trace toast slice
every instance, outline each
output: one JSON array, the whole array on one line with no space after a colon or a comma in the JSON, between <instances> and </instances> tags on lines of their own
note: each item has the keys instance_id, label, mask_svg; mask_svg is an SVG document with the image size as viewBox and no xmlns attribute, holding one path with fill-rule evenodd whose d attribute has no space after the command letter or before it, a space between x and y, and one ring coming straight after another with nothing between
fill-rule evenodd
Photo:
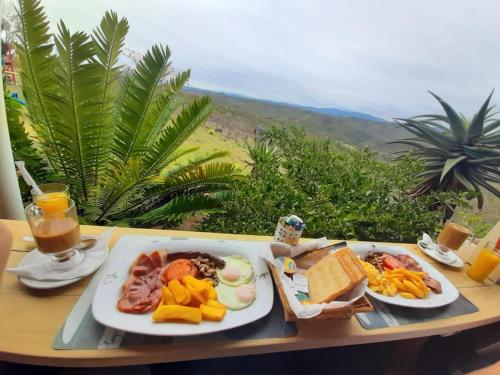
<instances>
[{"instance_id":1,"label":"toast slice","mask_svg":"<svg viewBox=\"0 0 500 375\"><path fill-rule=\"evenodd\" d=\"M351 289L355 285L335 254L331 254L323 258L306 271L305 274L308 281L309 295L311 302L316 303L323 303L330 302Z\"/></svg>"},{"instance_id":2,"label":"toast slice","mask_svg":"<svg viewBox=\"0 0 500 375\"><path fill-rule=\"evenodd\" d=\"M352 250L348 248L343 248L336 251L335 254L340 262L344 269L349 275L354 284L356 285L368 277L364 268L359 260Z\"/></svg>"}]
</instances>

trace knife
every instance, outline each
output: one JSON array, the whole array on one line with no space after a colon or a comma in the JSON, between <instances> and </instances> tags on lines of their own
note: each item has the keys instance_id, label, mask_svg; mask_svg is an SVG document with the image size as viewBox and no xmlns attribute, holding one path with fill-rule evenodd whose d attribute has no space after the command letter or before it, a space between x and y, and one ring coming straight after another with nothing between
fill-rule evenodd
<instances>
[{"instance_id":1,"label":"knife","mask_svg":"<svg viewBox=\"0 0 500 375\"><path fill-rule=\"evenodd\" d=\"M91 306L95 292L103 276L106 267L101 266L101 268L96 273L88 285L71 311L65 322L62 334L62 340L64 344L68 344L71 340L76 332L88 310Z\"/></svg>"},{"instance_id":2,"label":"knife","mask_svg":"<svg viewBox=\"0 0 500 375\"><path fill-rule=\"evenodd\" d=\"M95 292L106 270L106 265L111 257L109 255L108 258L100 267L91 280L66 319L63 329L62 336L62 340L64 344L68 344L70 342L78 328L82 320L90 307L92 303ZM114 226L97 237L100 238L110 237L112 232L115 228Z\"/></svg>"}]
</instances>

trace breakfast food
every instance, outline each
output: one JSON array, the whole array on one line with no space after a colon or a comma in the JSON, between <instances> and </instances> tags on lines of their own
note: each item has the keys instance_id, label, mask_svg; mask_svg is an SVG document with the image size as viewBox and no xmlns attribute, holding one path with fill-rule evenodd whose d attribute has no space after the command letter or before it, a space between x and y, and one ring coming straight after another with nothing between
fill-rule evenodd
<instances>
[{"instance_id":1,"label":"breakfast food","mask_svg":"<svg viewBox=\"0 0 500 375\"><path fill-rule=\"evenodd\" d=\"M228 308L235 310L242 309L250 305L256 298L255 286L252 281L253 275L253 269L250 262L246 257L234 255L221 258L205 252L183 252L169 253L165 250L156 250L150 253L141 253L134 261L130 268L128 280L122 285L120 296L117 303L117 308L124 313L142 314L154 311L151 318L156 322L181 322L198 324L204 321L221 321L224 317Z\"/></svg>"},{"instance_id":2,"label":"breakfast food","mask_svg":"<svg viewBox=\"0 0 500 375\"><path fill-rule=\"evenodd\" d=\"M409 255L404 254L396 255L392 255L384 252L374 251L368 253L363 259L362 264L368 275L368 287L375 292L388 296L394 296L398 295L404 298L410 299L414 299L418 298L423 299L428 297L431 291L437 294L442 293L441 284L436 280L430 277L427 273L423 272L422 267Z\"/></svg>"},{"instance_id":3,"label":"breakfast food","mask_svg":"<svg viewBox=\"0 0 500 375\"><path fill-rule=\"evenodd\" d=\"M358 266L359 261L349 248L345 248L323 258L305 272L308 284L310 301L313 303L326 303L334 300L343 294L351 290L362 282L366 277L366 273L360 264Z\"/></svg>"},{"instance_id":4,"label":"breakfast food","mask_svg":"<svg viewBox=\"0 0 500 375\"><path fill-rule=\"evenodd\" d=\"M221 282L216 288L217 295L220 302L228 308L232 310L239 310L245 308L251 304L254 300L256 296L255 287L253 283L243 284L239 286L235 287L226 284Z\"/></svg>"},{"instance_id":5,"label":"breakfast food","mask_svg":"<svg viewBox=\"0 0 500 375\"><path fill-rule=\"evenodd\" d=\"M230 286L236 286L247 283L250 281L253 275L253 270L249 260L245 257L237 255L230 256L221 258L225 261L225 267L221 269L217 269L216 273L220 282Z\"/></svg>"},{"instance_id":6,"label":"breakfast food","mask_svg":"<svg viewBox=\"0 0 500 375\"><path fill-rule=\"evenodd\" d=\"M162 287L162 299L160 304L154 312L152 317L154 322L181 322L199 324L204 320L215 321L221 321L224 317L226 313L226 307L217 301L217 295L211 281L205 279L201 281L190 275L186 275L181 280L177 279L172 279L167 285Z\"/></svg>"},{"instance_id":7,"label":"breakfast food","mask_svg":"<svg viewBox=\"0 0 500 375\"><path fill-rule=\"evenodd\" d=\"M225 261L225 268L216 270L220 282L215 288L217 292L219 301L231 310L238 310L248 307L256 298L255 286L252 281L254 274L252 266L249 260L245 257L236 255L221 258Z\"/></svg>"},{"instance_id":8,"label":"breakfast food","mask_svg":"<svg viewBox=\"0 0 500 375\"><path fill-rule=\"evenodd\" d=\"M154 251L150 254L143 253L138 256L132 265L129 272L129 277L122 287L121 294L116 307L121 311L127 313L146 313L154 310L159 304L162 296L161 291L162 284L160 280L160 273L166 262L166 252L162 251Z\"/></svg>"},{"instance_id":9,"label":"breakfast food","mask_svg":"<svg viewBox=\"0 0 500 375\"><path fill-rule=\"evenodd\" d=\"M161 276L164 284L173 280L181 280L185 275L197 276L198 270L194 264L188 259L178 259L169 263L169 264L163 271Z\"/></svg>"}]
</instances>

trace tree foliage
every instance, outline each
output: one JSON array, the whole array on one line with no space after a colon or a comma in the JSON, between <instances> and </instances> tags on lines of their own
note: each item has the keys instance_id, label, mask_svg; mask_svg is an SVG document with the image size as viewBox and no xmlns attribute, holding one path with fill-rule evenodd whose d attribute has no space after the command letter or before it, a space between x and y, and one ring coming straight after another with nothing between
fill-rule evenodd
<instances>
[{"instance_id":1,"label":"tree foliage","mask_svg":"<svg viewBox=\"0 0 500 375\"><path fill-rule=\"evenodd\" d=\"M409 145L414 148L412 155L423 162L424 170L414 175L419 184L411 191L410 196L417 197L435 191L467 191L476 193L479 208L483 207L483 199L482 188L500 197L500 193L495 184L500 183L500 119L494 119L493 107L489 104L493 91L475 115L470 119L458 113L446 102L435 94L431 93L443 108L445 115L438 114L424 115L406 119L396 119L397 123L416 137L391 142Z\"/></svg>"},{"instance_id":2,"label":"tree foliage","mask_svg":"<svg viewBox=\"0 0 500 375\"><path fill-rule=\"evenodd\" d=\"M268 131L268 145L252 146L252 154L258 156L250 162L255 172L232 193L223 206L225 213L212 215L203 224L203 230L239 233L272 235L279 217L288 214L297 214L308 224L304 236L400 242L414 242L424 231L434 236L440 227L444 212L434 208L451 204L466 205L466 196L455 193L436 193L415 199L408 198L407 191L414 182L413 172L423 170L419 162L408 158L394 163L389 163L379 160L368 149L360 150L323 140L308 139L302 129L287 126L280 128L275 127Z\"/></svg>"},{"instance_id":3,"label":"tree foliage","mask_svg":"<svg viewBox=\"0 0 500 375\"><path fill-rule=\"evenodd\" d=\"M126 223L134 221L136 225L162 222L195 212L212 212L217 209L218 197L229 189L240 176L240 172L234 165L216 160L227 154L218 152L183 160L198 149L181 147L187 138L206 120L212 110L210 98L204 95L187 104L180 103L179 93L189 78L190 70L174 73L171 67L169 47L156 45L149 49L133 69L126 69L118 65L128 27L128 21L111 11L106 12L99 25L91 34L70 31L62 20L58 23L56 33L52 34L43 8L38 0L20 0L18 11L21 27L17 49L20 61L23 90L26 99L30 125L34 131L38 149L43 151L44 156L53 171L63 176L86 221L99 223L114 222Z\"/></svg>"}]
</instances>

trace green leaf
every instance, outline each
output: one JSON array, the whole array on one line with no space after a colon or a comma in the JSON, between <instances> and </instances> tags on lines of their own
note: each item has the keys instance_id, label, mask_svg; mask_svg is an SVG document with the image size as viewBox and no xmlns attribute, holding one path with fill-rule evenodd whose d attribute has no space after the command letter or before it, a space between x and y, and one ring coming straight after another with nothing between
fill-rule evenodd
<instances>
[{"instance_id":1,"label":"green leaf","mask_svg":"<svg viewBox=\"0 0 500 375\"><path fill-rule=\"evenodd\" d=\"M219 196L213 196L201 194L194 196L179 196L162 206L145 214L133 219L133 222L144 225L145 224L165 224L173 219L177 219L180 217L191 216L194 214L223 213L224 211L222 207L223 201Z\"/></svg>"},{"instance_id":2,"label":"green leaf","mask_svg":"<svg viewBox=\"0 0 500 375\"><path fill-rule=\"evenodd\" d=\"M121 161L125 166L130 158L136 158L143 153L145 146L145 142L149 136L147 123L148 114L155 101L155 95L163 80L170 70L170 50L166 47L156 45L146 52L143 58L138 64L130 78L128 85L124 88L129 91L124 94L123 105L120 109L119 121L116 125L116 129L113 147L113 153L116 159Z\"/></svg>"},{"instance_id":3,"label":"green leaf","mask_svg":"<svg viewBox=\"0 0 500 375\"><path fill-rule=\"evenodd\" d=\"M165 167L165 163L177 148L181 146L185 141L208 117L213 109L210 107L211 100L207 95L199 98L183 108L183 109L173 121L171 125L162 130L158 137L156 142L151 147L149 153L146 154L142 160L142 176L147 176L159 173Z\"/></svg>"},{"instance_id":4,"label":"green leaf","mask_svg":"<svg viewBox=\"0 0 500 375\"><path fill-rule=\"evenodd\" d=\"M56 126L51 101L45 96L55 90L53 76L55 65L55 59L52 53L53 45L51 41L52 35L49 31L49 23L39 0L21 0L17 11L21 25L18 37L19 41L16 45L16 50L19 56L21 71L21 80L23 84L23 93L27 101L27 107L32 126L38 135L37 140L40 144L51 166L61 168L66 172L67 168L62 153L57 146L58 142L55 133Z\"/></svg>"},{"instance_id":5,"label":"green leaf","mask_svg":"<svg viewBox=\"0 0 500 375\"><path fill-rule=\"evenodd\" d=\"M466 131L463 122L461 118L450 105L440 98L440 97L429 91L429 93L435 97L441 105L445 111L447 115L448 119L448 123L450 126L451 131L456 140L460 141L464 141Z\"/></svg>"},{"instance_id":6,"label":"green leaf","mask_svg":"<svg viewBox=\"0 0 500 375\"><path fill-rule=\"evenodd\" d=\"M100 106L97 90L99 79L99 66L91 60L94 55L94 45L87 34L80 32L72 34L61 20L58 26L58 34L55 39L58 56L55 74L56 91L48 96L55 102L54 111L57 115L57 136L58 146L68 167L67 178L70 183L70 187L77 197L81 193L87 201L89 189L88 185L94 178L94 170L93 166L96 156L96 148L93 141L97 136L99 129L99 115L98 110Z\"/></svg>"},{"instance_id":7,"label":"green leaf","mask_svg":"<svg viewBox=\"0 0 500 375\"><path fill-rule=\"evenodd\" d=\"M468 179L460 172L459 168L455 168L453 171L454 177L469 191L474 191L475 189L474 187Z\"/></svg>"},{"instance_id":8,"label":"green leaf","mask_svg":"<svg viewBox=\"0 0 500 375\"><path fill-rule=\"evenodd\" d=\"M99 83L97 89L99 92L98 99L100 103L99 114L99 119L97 124L98 130L96 135L95 144L94 179L94 186L98 183L100 174L108 166L110 146L113 135L114 117L114 113L117 96L116 92L119 84L120 66L117 65L119 56L121 53L124 45L125 37L128 31L128 21L124 18L119 19L116 13L112 11L107 11L101 21L99 27L93 31L92 39L94 44L95 56L100 68L99 75Z\"/></svg>"},{"instance_id":9,"label":"green leaf","mask_svg":"<svg viewBox=\"0 0 500 375\"><path fill-rule=\"evenodd\" d=\"M468 158L466 157L468 156L462 156L454 158L451 159L447 159L443 167L439 182L441 183L446 175L462 161Z\"/></svg>"},{"instance_id":10,"label":"green leaf","mask_svg":"<svg viewBox=\"0 0 500 375\"><path fill-rule=\"evenodd\" d=\"M473 118L467 130L466 143L473 144L477 142L481 136L483 131L483 128L486 116L489 109L489 104L493 91L492 91L477 113Z\"/></svg>"},{"instance_id":11,"label":"green leaf","mask_svg":"<svg viewBox=\"0 0 500 375\"><path fill-rule=\"evenodd\" d=\"M500 119L499 119L489 122L485 127L484 125L483 134L485 134L485 135L491 132L494 132L500 129Z\"/></svg>"}]
</instances>

